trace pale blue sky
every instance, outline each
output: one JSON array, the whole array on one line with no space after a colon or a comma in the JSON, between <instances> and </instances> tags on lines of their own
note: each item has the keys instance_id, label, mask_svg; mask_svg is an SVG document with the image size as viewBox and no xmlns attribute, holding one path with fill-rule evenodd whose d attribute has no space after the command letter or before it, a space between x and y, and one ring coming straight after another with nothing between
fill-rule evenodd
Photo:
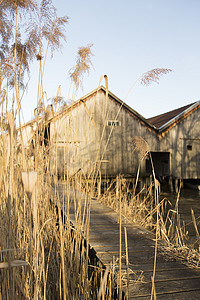
<instances>
[{"instance_id":1,"label":"pale blue sky","mask_svg":"<svg viewBox=\"0 0 200 300\"><path fill-rule=\"evenodd\" d=\"M137 84L126 99L126 103L146 118L157 115L187 104L200 100L200 39L199 35L200 29L200 0L106 0L99 1L93 0L53 0L54 5L58 8L58 15L66 15L70 18L66 30L67 43L65 43L61 53L57 51L52 60L48 59L44 76L44 88L48 98L55 96L59 85L61 85L62 95L67 97L70 81L68 71L75 63L75 59L78 47L93 43L94 45L92 49L94 56L92 60L94 68L89 75L85 75L83 83L83 90L79 91L77 98L83 96L97 87L102 74L107 74L109 83L109 90L122 100L124 100L129 90L138 77L145 72L154 68L171 68L173 72L163 76L158 84L154 83L147 87ZM33 115L33 110L36 106L37 84L37 63L32 68L32 74L28 91L23 100L23 111L26 121L30 120Z\"/></svg>"}]
</instances>

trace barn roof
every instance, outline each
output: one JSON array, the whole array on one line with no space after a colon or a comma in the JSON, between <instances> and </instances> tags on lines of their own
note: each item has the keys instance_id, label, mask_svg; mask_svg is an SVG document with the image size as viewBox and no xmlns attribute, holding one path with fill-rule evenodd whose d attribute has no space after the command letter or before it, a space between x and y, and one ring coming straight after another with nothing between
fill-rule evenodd
<instances>
[{"instance_id":1,"label":"barn roof","mask_svg":"<svg viewBox=\"0 0 200 300\"><path fill-rule=\"evenodd\" d=\"M193 103L192 103L182 107L176 109L157 116L150 118L147 119L147 121L153 125L161 132L165 131L165 130L170 128L176 124L181 120L185 118L187 115L191 113L195 110L200 106L200 101L198 101Z\"/></svg>"}]
</instances>

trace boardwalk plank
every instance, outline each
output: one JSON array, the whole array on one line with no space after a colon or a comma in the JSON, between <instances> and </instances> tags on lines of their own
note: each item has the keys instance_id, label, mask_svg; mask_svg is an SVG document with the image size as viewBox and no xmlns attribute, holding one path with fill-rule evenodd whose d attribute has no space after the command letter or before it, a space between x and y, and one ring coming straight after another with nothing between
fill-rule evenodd
<instances>
[{"instance_id":1,"label":"boardwalk plank","mask_svg":"<svg viewBox=\"0 0 200 300\"><path fill-rule=\"evenodd\" d=\"M126 224L126 220L123 217L122 224L123 222L121 235L122 239L122 271L126 271L124 227L127 229L128 243L129 269L130 277L130 299L150 299L152 284L151 279L153 274L155 245L154 236L152 233L133 224ZM200 271L198 270L191 269L177 261L171 261L158 250L156 269L155 286L157 298L159 300L165 299L170 300L200 299ZM119 221L119 215L110 208L107 207L93 198L90 203L90 207L89 244L94 248L97 253L97 255L105 265L111 264L115 260L119 258L119 236L120 232ZM70 206L70 214L72 222L75 220L74 211L72 202ZM84 198L82 203L87 203L88 199ZM124 285L127 282L125 274L124 275ZM116 264L116 272L118 271L119 265Z\"/></svg>"}]
</instances>

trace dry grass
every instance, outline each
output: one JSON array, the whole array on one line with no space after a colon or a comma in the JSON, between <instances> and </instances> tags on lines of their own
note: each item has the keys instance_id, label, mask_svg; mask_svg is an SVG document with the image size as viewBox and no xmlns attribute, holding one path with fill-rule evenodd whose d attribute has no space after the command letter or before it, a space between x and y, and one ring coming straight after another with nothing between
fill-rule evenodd
<instances>
[{"instance_id":1,"label":"dry grass","mask_svg":"<svg viewBox=\"0 0 200 300\"><path fill-rule=\"evenodd\" d=\"M81 172L77 173L71 178L66 177L62 183L58 181L56 173L52 174L49 168L49 148L41 134L41 125L37 124L36 133L33 137L34 148L26 150L26 169L24 169L21 147L21 140L16 139L16 130L12 121L10 114L7 122L8 134L0 136L1 155L0 190L1 201L0 206L0 252L1 262L8 262L8 267L0 270L1 285L0 292L1 297L24 299L78 299L95 299L104 295L104 299L112 299L115 283L115 273L119 276L117 282L119 293L123 286L130 284L128 275L130 271L127 253L125 258L127 266L126 275L120 268L120 263L123 257L119 256L118 262L113 264L110 269L105 270L102 264L95 256L88 244L89 233L90 199L97 191L91 189L96 185L84 181L85 187L88 191L87 202L81 187L83 180ZM133 222L157 232L158 247L162 248L163 252L174 259L180 259L196 267L199 266L199 255L198 242L190 245L185 227L181 223L178 211L178 200L176 207L166 212L165 207L168 202L165 198L158 202L155 198L157 191L152 183L148 188L144 187L140 190L131 185L124 177L118 177L109 183L99 200L114 209L129 222ZM134 139L136 149L143 152L141 158L145 157L150 149L139 139ZM74 205L74 224L71 224L70 209ZM193 220L198 240L199 240L198 228L193 213ZM143 279L140 275L136 274L136 280ZM12 266L19 260L17 268ZM28 179L23 178L27 173Z\"/></svg>"},{"instance_id":2,"label":"dry grass","mask_svg":"<svg viewBox=\"0 0 200 300\"><path fill-rule=\"evenodd\" d=\"M0 179L0 251L1 263L4 263L0 269L0 296L12 299L88 299L112 299L116 284L120 298L124 285L129 287L129 269L128 250L125 258L120 254L118 259L113 263L109 269L104 267L88 244L89 236L90 210L90 199L97 192L94 188L96 182L88 182L80 171L70 177L66 174L62 183L58 180L57 169L52 173L50 167L50 141L43 135L47 119L40 120L36 118L36 129L29 146L22 151L22 139L17 136L13 116L10 112L1 128L0 143L1 162ZM154 280L156 268L157 246L162 248L163 252L174 259L180 259L196 267L199 266L199 253L198 242L190 245L185 228L181 223L178 208L178 198L176 207L166 212L165 207L168 202L165 198L160 201L154 177L153 182L148 187L137 188L139 173L132 187L125 178L119 176L108 184L104 192L99 198L100 201L111 207L119 213L120 221L123 216L128 222L135 223L152 230L156 233L155 269L152 281L152 297L155 297ZM135 137L133 141L134 149L140 152L140 161L150 155L148 144L141 138ZM71 223L70 207L74 206L74 224ZM121 262L124 258L127 266L126 273L121 268ZM199 237L198 229L193 213L193 219L198 241ZM142 273L135 276L135 280L142 280ZM88 193L85 198L85 189ZM97 179L96 174L92 178ZM126 249L128 248L126 239Z\"/></svg>"},{"instance_id":3,"label":"dry grass","mask_svg":"<svg viewBox=\"0 0 200 300\"><path fill-rule=\"evenodd\" d=\"M0 217L0 249L1 262L8 262L10 267L7 269L1 269L0 274L1 278L0 293L2 300L7 294L7 298L18 299L81 299L96 299L104 271L101 262L95 261L95 257L87 242L88 238L87 235L89 223L89 216L88 205L85 209L85 223L82 225L82 215L81 210L83 198L78 183L81 179L76 176L76 180L66 180L64 184L60 185L56 176L50 174L48 167L50 163L45 155L44 146L35 141L36 146L34 150L35 163L31 166L35 173L27 173L29 179L25 179L26 172L23 172L22 178L22 153L15 151L10 156L8 165L3 160L1 171L1 181L0 192L1 196ZM75 209L74 214L75 218L75 222L74 226L70 223L69 208L74 203ZM11 267L11 262L17 259L27 263L28 266ZM17 149L17 142L14 138L13 150ZM112 291L107 286L106 293L112 294ZM5 148L2 146L1 153L5 152Z\"/></svg>"},{"instance_id":4,"label":"dry grass","mask_svg":"<svg viewBox=\"0 0 200 300\"><path fill-rule=\"evenodd\" d=\"M6 113L2 104L2 114L4 118L0 125L0 160L1 164L0 177L0 299L96 299L103 279L105 268L95 255L95 251L88 246L89 230L89 222L90 212L89 207L90 196L86 202L80 189L81 175L75 174L72 179L66 176L64 184L60 185L57 169L53 174L50 168L50 140L44 134L47 118L40 118L47 115L44 105L42 111L38 110L35 115L35 128L30 137L29 143L24 143L25 136L22 132L22 126L17 130L15 126L15 116L13 112ZM18 105L19 125L21 105L19 81L14 80L15 92L13 98L13 105ZM109 299L113 296L114 279L111 272L107 279L107 285L103 295ZM39 77L39 90L43 90L42 84L43 70L41 66ZM74 204L74 225L70 221L70 208ZM83 222L82 207L84 212L84 224ZM40 98L38 103L42 102Z\"/></svg>"},{"instance_id":5,"label":"dry grass","mask_svg":"<svg viewBox=\"0 0 200 300\"><path fill-rule=\"evenodd\" d=\"M177 195L177 201L174 208L168 199L159 195L160 200L157 206L155 203L155 190L154 181L147 189L146 186L136 192L134 186L130 186L130 182L124 178L119 178L110 182L110 183L103 194L99 196L99 201L111 207L119 213L120 207L119 199L117 197L117 186L116 181L120 179L121 189L121 209L123 217L130 223L135 223L154 232L157 230L158 247L162 250L162 253L171 259L180 260L191 267L199 268L200 260L200 242L198 224L195 218L193 210L191 210L192 222L186 224L181 218L178 207L180 194ZM196 234L196 239L190 237L190 235L188 227L192 225L193 224ZM157 217L157 210L158 212L158 222L156 221Z\"/></svg>"},{"instance_id":6,"label":"dry grass","mask_svg":"<svg viewBox=\"0 0 200 300\"><path fill-rule=\"evenodd\" d=\"M200 243L198 227L194 214L193 210L191 210L192 222L186 224L181 218L178 207L179 205L179 196L178 194L175 207L168 210L166 218L163 218L163 215L161 215L160 220L160 238L162 242L159 247L163 250L163 253L167 255L171 259L180 260L184 263L190 267L199 268L200 258ZM196 234L196 238L190 237L190 228L192 224L195 228Z\"/></svg>"},{"instance_id":7,"label":"dry grass","mask_svg":"<svg viewBox=\"0 0 200 300\"><path fill-rule=\"evenodd\" d=\"M84 181L84 189L88 192L86 197L81 186L83 186L83 175L80 171L69 177L66 171L62 184L58 179L58 169L51 170L50 141L44 135L48 111L44 107L43 78L46 55L42 66L43 53L41 47L37 56L40 66L38 88L38 106L35 116L35 131L29 143L25 144L21 126L16 131L15 122L16 114L18 110L19 125L21 125L20 115L21 109L20 81L21 67L18 63L19 58L25 58L23 44L17 53L17 25L16 27L13 68L10 75L13 79L14 90L12 112L8 113L2 104L2 119L0 131L0 161L1 165L0 174L0 299L75 299L113 299L116 285L119 299L122 298L123 281L124 273L121 268L122 254L120 241L120 255L108 270L95 255L95 251L89 247L90 200L94 193L97 176L94 170L91 171L93 182ZM184 235L180 228L180 222L175 222L175 217L171 216L164 220L161 216L166 200L158 201L157 187L154 191L152 198L152 185L144 192L143 188L137 192L137 182L139 178L139 170L134 189L131 189L129 184L124 178L118 177L107 186L106 191L99 199L119 212L121 228L122 217L156 231L156 240L164 237L171 252L174 246L186 247ZM50 47L52 51L60 47L60 38L64 37L62 29L68 17L56 18L55 22L46 24L45 20L56 14L53 7L47 11L43 9L52 3L44 0L39 19L43 21L40 34L49 42L46 48ZM82 75L91 68L92 44L79 49L76 66L71 72L71 77L74 84L72 93L74 98L82 79ZM167 73L172 70L156 69L144 75L142 79L144 84L157 81L159 76ZM149 151L147 143L139 138L134 138L135 149L141 152L140 158L144 160ZM29 40L28 44L34 46L38 51L38 38L34 34L38 24L29 28L34 40ZM127 238L126 241L126 287L129 285L129 268ZM34 1L18 1L24 10L34 9ZM58 91L54 104L59 106L62 99ZM17 17L17 11L14 5L16 1L9 1L12 5ZM142 274L136 275L136 280L142 280ZM1 97L1 105L6 97L5 92ZM104 115L107 116L107 103ZM74 223L70 223L73 214ZM4 76L9 72L6 68ZM107 77L105 77L106 85L108 85ZM156 267L156 251L155 253L155 269ZM73 213L69 211L74 206ZM116 265L119 268L116 273ZM169 226L167 222L171 222Z\"/></svg>"},{"instance_id":8,"label":"dry grass","mask_svg":"<svg viewBox=\"0 0 200 300\"><path fill-rule=\"evenodd\" d=\"M64 185L58 181L58 169L52 171L50 167L50 139L44 135L48 112L45 107L44 102L43 81L44 69L48 47L53 51L61 47L60 40L65 38L63 31L64 26L67 22L67 17L58 18L55 10L50 1L42 1L40 10L36 10L37 16L27 29L27 47L19 41L18 14L18 9L27 12L34 10L34 1L8 1L8 7L5 3L5 10L11 9L15 19L14 44L11 55L12 67L4 70L3 78L1 77L0 87L2 92L5 81L12 79L13 94L11 112L7 112L7 102L5 108L3 102L8 99L8 91L4 90L1 96L2 121L0 125L0 160L1 164L0 177L0 299L97 299L99 294L104 299L113 299L115 282L113 272L105 272L105 268L96 256L95 251L88 245L89 233L90 205L90 196L84 197L81 188L82 175L78 173L69 178L68 173L64 177ZM34 129L30 134L28 142L24 142L27 137L22 133L21 118L21 95L23 64L28 71L28 64L35 55L39 63L38 95L37 100L38 107L35 112L35 120ZM79 49L77 60L77 65L71 75L74 82L74 94L81 83L81 79L84 72L88 72L91 65L91 45ZM44 53L42 46L42 39L47 40L47 49ZM59 106L61 99L58 92L54 104ZM19 129L17 130L15 125L17 113L19 120ZM7 28L7 32L1 31L4 38L11 28ZM7 61L3 58L0 63L8 66ZM74 218L74 224L70 223L72 214ZM73 212L70 216L71 206L75 207ZM31 51L25 54L25 50ZM51 108L51 114L55 113Z\"/></svg>"}]
</instances>

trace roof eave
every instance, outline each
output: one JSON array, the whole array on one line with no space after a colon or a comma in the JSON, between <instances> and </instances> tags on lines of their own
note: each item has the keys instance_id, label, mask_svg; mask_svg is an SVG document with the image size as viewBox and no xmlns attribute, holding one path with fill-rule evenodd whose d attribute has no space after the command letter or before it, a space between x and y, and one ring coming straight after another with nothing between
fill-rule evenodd
<instances>
[{"instance_id":1,"label":"roof eave","mask_svg":"<svg viewBox=\"0 0 200 300\"><path fill-rule=\"evenodd\" d=\"M158 128L157 129L159 133L162 133L174 124L177 123L180 119L185 118L183 117L189 114L187 113L189 113L194 110L194 109L200 105L200 100L196 102L188 108L170 120Z\"/></svg>"}]
</instances>

